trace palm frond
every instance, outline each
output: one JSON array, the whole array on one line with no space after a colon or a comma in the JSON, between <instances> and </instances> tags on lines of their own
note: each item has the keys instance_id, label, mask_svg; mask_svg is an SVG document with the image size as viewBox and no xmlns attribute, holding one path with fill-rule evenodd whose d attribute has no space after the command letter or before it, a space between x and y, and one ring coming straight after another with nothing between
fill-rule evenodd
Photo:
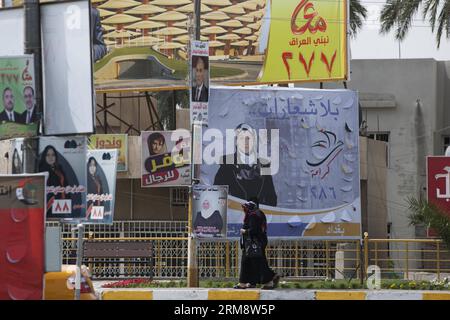
<instances>
[{"instance_id":1,"label":"palm frond","mask_svg":"<svg viewBox=\"0 0 450 320\"><path fill-rule=\"evenodd\" d=\"M449 249L450 247L450 218L447 213L437 206L424 200L418 200L412 197L407 199L411 213L409 216L410 225L425 225L435 230Z\"/></svg>"},{"instance_id":2,"label":"palm frond","mask_svg":"<svg viewBox=\"0 0 450 320\"><path fill-rule=\"evenodd\" d=\"M350 34L353 38L356 35L357 31L361 30L363 24L363 20L365 20L367 16L367 10L360 2L360 0L350 0Z\"/></svg>"},{"instance_id":3,"label":"palm frond","mask_svg":"<svg viewBox=\"0 0 450 320\"><path fill-rule=\"evenodd\" d=\"M396 24L398 22L401 9L401 0L387 0L387 1L383 8L382 9L380 14L381 28L380 32L383 33L388 33Z\"/></svg>"},{"instance_id":4,"label":"palm frond","mask_svg":"<svg viewBox=\"0 0 450 320\"><path fill-rule=\"evenodd\" d=\"M446 31L445 33L447 40L450 36L450 0L446 0L442 9L439 15L438 22L438 27L436 32L436 36L437 46L439 48L444 29L444 27Z\"/></svg>"}]
</instances>

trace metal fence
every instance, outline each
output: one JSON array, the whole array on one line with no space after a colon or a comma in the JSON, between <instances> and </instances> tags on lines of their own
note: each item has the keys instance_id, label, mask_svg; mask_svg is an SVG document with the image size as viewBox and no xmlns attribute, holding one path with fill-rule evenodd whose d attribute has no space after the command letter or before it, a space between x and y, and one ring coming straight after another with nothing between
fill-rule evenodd
<instances>
[{"instance_id":1,"label":"metal fence","mask_svg":"<svg viewBox=\"0 0 450 320\"><path fill-rule=\"evenodd\" d=\"M347 279L364 277L368 266L375 264L381 268L383 278L415 279L418 273L428 273L435 275L438 279L450 272L450 253L443 245L441 240L424 240L370 239L366 237L362 240L326 240L318 241L296 240L279 240L269 241L266 253L270 266L284 278L343 278ZM100 241L115 240L152 241L154 250L153 266L140 263L117 263L113 263L106 259L97 259L89 266L95 279L114 279L152 276L157 279L178 279L187 277L188 242L187 222L161 221L120 221L110 225L87 225L85 236ZM200 240L198 244L197 253L200 279L235 279L239 277L240 251L238 240ZM62 264L76 264L76 234L72 232L70 225L62 225Z\"/></svg>"}]
</instances>

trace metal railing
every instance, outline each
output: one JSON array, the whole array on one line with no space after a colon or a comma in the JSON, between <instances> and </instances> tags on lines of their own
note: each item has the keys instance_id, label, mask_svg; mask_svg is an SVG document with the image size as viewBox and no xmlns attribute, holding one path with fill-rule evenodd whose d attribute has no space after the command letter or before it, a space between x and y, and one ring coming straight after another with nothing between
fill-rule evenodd
<instances>
[{"instance_id":1,"label":"metal railing","mask_svg":"<svg viewBox=\"0 0 450 320\"><path fill-rule=\"evenodd\" d=\"M284 278L308 278L317 279L322 278L345 279L365 277L368 265L380 266L383 278L418 279L425 276L440 279L450 273L450 254L441 241L436 239L369 239L367 235L363 240L319 240L315 241L303 240L271 240L265 252L270 266ZM188 238L186 221L119 221L111 225L86 225L86 237L100 241L113 240L153 241L154 262L152 267L138 263L113 263L105 259L98 259L90 265L94 279L110 279L152 276L157 279L178 279L187 277ZM200 279L235 279L239 277L240 261L240 250L238 240L199 240L197 252ZM74 264L76 259L76 236L71 231L70 225L62 225L62 264Z\"/></svg>"}]
</instances>

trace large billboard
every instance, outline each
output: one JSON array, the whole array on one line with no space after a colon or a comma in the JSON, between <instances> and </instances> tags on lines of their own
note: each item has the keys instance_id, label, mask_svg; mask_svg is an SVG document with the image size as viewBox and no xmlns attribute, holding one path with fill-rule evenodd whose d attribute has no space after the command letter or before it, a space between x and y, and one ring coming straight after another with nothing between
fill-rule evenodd
<instances>
[{"instance_id":1,"label":"large billboard","mask_svg":"<svg viewBox=\"0 0 450 320\"><path fill-rule=\"evenodd\" d=\"M203 133L203 163L201 167L201 183L208 185L229 185L228 218L228 237L238 237L243 218L241 204L253 197L258 198L262 210L266 213L269 225L268 235L275 238L344 239L361 238L361 220L359 162L358 93L348 90L267 89L235 89L219 87L210 89L209 128Z\"/></svg>"},{"instance_id":2,"label":"large billboard","mask_svg":"<svg viewBox=\"0 0 450 320\"><path fill-rule=\"evenodd\" d=\"M202 0L200 11L200 41L208 42L211 82L218 84L255 84L265 82L284 82L345 79L347 75L347 19L348 1L300 0ZM194 0L155 0L150 2L143 0L112 1L100 0L92 4L99 10L102 32L102 40L108 49L108 54L95 63L95 80L98 89L106 90L120 88L147 87L170 88L186 86L186 77L188 73L189 43L191 38L189 22L194 10Z\"/></svg>"},{"instance_id":3,"label":"large billboard","mask_svg":"<svg viewBox=\"0 0 450 320\"><path fill-rule=\"evenodd\" d=\"M444 156L427 156L427 197L429 202L435 205L448 215L450 216L450 157ZM427 229L428 236L437 236L436 230L431 229Z\"/></svg>"},{"instance_id":4,"label":"large billboard","mask_svg":"<svg viewBox=\"0 0 450 320\"><path fill-rule=\"evenodd\" d=\"M94 129L94 92L92 76L92 51L91 12L90 1L81 1L46 3L41 6L41 23L43 54L42 52L43 66L44 114L44 135L61 135L93 133Z\"/></svg>"},{"instance_id":5,"label":"large billboard","mask_svg":"<svg viewBox=\"0 0 450 320\"><path fill-rule=\"evenodd\" d=\"M44 249L45 207L45 187L46 179L45 175L31 175L15 176L0 175L0 268L1 272L0 281L0 300L39 300L43 299L44 279L44 266L45 262Z\"/></svg>"},{"instance_id":6,"label":"large billboard","mask_svg":"<svg viewBox=\"0 0 450 320\"><path fill-rule=\"evenodd\" d=\"M41 137L39 141L39 157L38 172L48 172L47 189L46 188L47 197L47 219L53 219L71 222L75 222L85 218L86 208L86 187L87 169L86 164L87 142L86 137L66 136L68 137Z\"/></svg>"},{"instance_id":7,"label":"large billboard","mask_svg":"<svg viewBox=\"0 0 450 320\"><path fill-rule=\"evenodd\" d=\"M141 157L141 187L147 187L176 186L186 186L191 184L190 151L190 135L188 130L178 130L176 131L145 131L141 132L142 150Z\"/></svg>"},{"instance_id":8,"label":"large billboard","mask_svg":"<svg viewBox=\"0 0 450 320\"><path fill-rule=\"evenodd\" d=\"M1 96L0 107L0 139L7 139L17 137L28 137L37 135L38 131L38 125L40 118L36 105L35 96L35 88L34 65L33 55L24 55L22 56L16 56L0 57L0 92Z\"/></svg>"},{"instance_id":9,"label":"large billboard","mask_svg":"<svg viewBox=\"0 0 450 320\"><path fill-rule=\"evenodd\" d=\"M270 28L264 66L259 77L260 82L279 82L344 80L348 78L347 33L347 13L348 5L347 0L330 1L326 0L281 0L271 1L270 20Z\"/></svg>"},{"instance_id":10,"label":"large billboard","mask_svg":"<svg viewBox=\"0 0 450 320\"><path fill-rule=\"evenodd\" d=\"M26 11L22 8L13 8L15 9L8 8L8 10L0 10L0 30L4 31L0 33L0 43L5 44L0 46L0 56L6 56L21 55L24 53L25 45L25 34L24 29L25 25L24 20L24 13Z\"/></svg>"}]
</instances>

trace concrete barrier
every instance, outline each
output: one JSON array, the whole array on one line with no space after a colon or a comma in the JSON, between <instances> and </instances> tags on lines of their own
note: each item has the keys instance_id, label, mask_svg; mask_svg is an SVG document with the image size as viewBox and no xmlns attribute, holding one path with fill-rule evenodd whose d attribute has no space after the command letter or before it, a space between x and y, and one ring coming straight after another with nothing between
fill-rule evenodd
<instances>
[{"instance_id":1,"label":"concrete barrier","mask_svg":"<svg viewBox=\"0 0 450 320\"><path fill-rule=\"evenodd\" d=\"M434 291L378 290L293 290L286 289L270 290L260 290L258 289L250 290L186 288L178 288L170 289L162 288L142 289L138 288L136 289L99 289L99 298L103 300L450 300L450 292Z\"/></svg>"}]
</instances>

